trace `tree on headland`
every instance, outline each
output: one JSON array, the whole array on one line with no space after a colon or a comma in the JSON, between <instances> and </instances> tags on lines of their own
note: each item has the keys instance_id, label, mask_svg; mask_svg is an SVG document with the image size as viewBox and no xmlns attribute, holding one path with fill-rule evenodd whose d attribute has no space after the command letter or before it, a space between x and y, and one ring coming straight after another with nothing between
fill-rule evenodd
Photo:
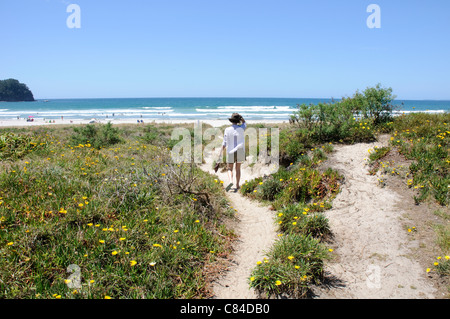
<instances>
[{"instance_id":1,"label":"tree on headland","mask_svg":"<svg viewBox=\"0 0 450 319\"><path fill-rule=\"evenodd\" d=\"M23 101L35 101L32 93L26 84L21 83L15 79L8 79L4 80L0 80L0 101L14 102Z\"/></svg>"}]
</instances>

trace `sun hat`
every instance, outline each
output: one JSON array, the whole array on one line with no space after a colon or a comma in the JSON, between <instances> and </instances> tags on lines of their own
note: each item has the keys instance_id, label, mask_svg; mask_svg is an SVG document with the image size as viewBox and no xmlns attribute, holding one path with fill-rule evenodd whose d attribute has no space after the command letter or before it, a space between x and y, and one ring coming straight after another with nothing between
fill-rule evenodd
<instances>
[{"instance_id":1,"label":"sun hat","mask_svg":"<svg viewBox=\"0 0 450 319\"><path fill-rule=\"evenodd\" d=\"M234 123L238 123L242 120L242 116L238 113L233 113L231 117L229 119L230 122Z\"/></svg>"}]
</instances>

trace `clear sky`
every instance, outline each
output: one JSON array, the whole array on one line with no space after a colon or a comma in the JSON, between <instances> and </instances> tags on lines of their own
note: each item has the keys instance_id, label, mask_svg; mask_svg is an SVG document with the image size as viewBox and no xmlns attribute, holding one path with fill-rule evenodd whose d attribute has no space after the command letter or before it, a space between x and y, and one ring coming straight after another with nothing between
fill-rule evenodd
<instances>
[{"instance_id":1,"label":"clear sky","mask_svg":"<svg viewBox=\"0 0 450 319\"><path fill-rule=\"evenodd\" d=\"M399 99L439 99L450 100L450 0L419 1L415 0L269 0L72 0L0 0L0 79L15 78L29 86L36 98L159 97L252 97L339 98L379 83L386 87L392 87ZM369 29L366 22L370 14L365 11L372 2L381 8L381 29ZM72 14L65 11L71 2L81 7L81 28L69 29L65 21Z\"/></svg>"}]
</instances>

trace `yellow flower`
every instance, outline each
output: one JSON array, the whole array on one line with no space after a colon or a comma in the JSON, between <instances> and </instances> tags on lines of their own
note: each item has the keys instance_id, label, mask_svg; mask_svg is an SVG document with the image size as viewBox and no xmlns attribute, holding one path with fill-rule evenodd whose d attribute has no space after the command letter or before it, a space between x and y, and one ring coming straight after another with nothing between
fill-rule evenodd
<instances>
[{"instance_id":1,"label":"yellow flower","mask_svg":"<svg viewBox=\"0 0 450 319\"><path fill-rule=\"evenodd\" d=\"M153 247L163 247L159 244L153 244Z\"/></svg>"},{"instance_id":2,"label":"yellow flower","mask_svg":"<svg viewBox=\"0 0 450 319\"><path fill-rule=\"evenodd\" d=\"M179 232L178 228L177 230L174 230L174 234L175 233Z\"/></svg>"},{"instance_id":3,"label":"yellow flower","mask_svg":"<svg viewBox=\"0 0 450 319\"><path fill-rule=\"evenodd\" d=\"M130 266L132 267L136 265L138 263L134 260L133 260L131 261L130 262Z\"/></svg>"},{"instance_id":4,"label":"yellow flower","mask_svg":"<svg viewBox=\"0 0 450 319\"><path fill-rule=\"evenodd\" d=\"M329 252L333 252L333 249L329 249Z\"/></svg>"},{"instance_id":5,"label":"yellow flower","mask_svg":"<svg viewBox=\"0 0 450 319\"><path fill-rule=\"evenodd\" d=\"M110 298L112 297L105 295L104 299L112 299Z\"/></svg>"},{"instance_id":6,"label":"yellow flower","mask_svg":"<svg viewBox=\"0 0 450 319\"><path fill-rule=\"evenodd\" d=\"M83 203L79 203L78 205L79 207L83 207L85 205Z\"/></svg>"},{"instance_id":7,"label":"yellow flower","mask_svg":"<svg viewBox=\"0 0 450 319\"><path fill-rule=\"evenodd\" d=\"M127 238L123 237L118 240L122 241L126 239Z\"/></svg>"},{"instance_id":8,"label":"yellow flower","mask_svg":"<svg viewBox=\"0 0 450 319\"><path fill-rule=\"evenodd\" d=\"M106 242L103 240L99 240L99 243L103 243L102 244Z\"/></svg>"},{"instance_id":9,"label":"yellow flower","mask_svg":"<svg viewBox=\"0 0 450 319\"><path fill-rule=\"evenodd\" d=\"M256 278L252 276L250 279L251 282L252 280L252 283L255 279Z\"/></svg>"},{"instance_id":10,"label":"yellow flower","mask_svg":"<svg viewBox=\"0 0 450 319\"><path fill-rule=\"evenodd\" d=\"M152 262L151 261L150 266L154 267L152 266L155 266L156 262Z\"/></svg>"},{"instance_id":11,"label":"yellow flower","mask_svg":"<svg viewBox=\"0 0 450 319\"><path fill-rule=\"evenodd\" d=\"M297 225L297 222L293 222L292 225L295 225L293 226Z\"/></svg>"},{"instance_id":12,"label":"yellow flower","mask_svg":"<svg viewBox=\"0 0 450 319\"><path fill-rule=\"evenodd\" d=\"M197 220L196 219L195 223L199 223L201 221Z\"/></svg>"},{"instance_id":13,"label":"yellow flower","mask_svg":"<svg viewBox=\"0 0 450 319\"><path fill-rule=\"evenodd\" d=\"M67 279L63 281L67 284L71 282L71 280L69 279Z\"/></svg>"},{"instance_id":14,"label":"yellow flower","mask_svg":"<svg viewBox=\"0 0 450 319\"><path fill-rule=\"evenodd\" d=\"M263 262L259 261L255 264L259 265L262 264L262 263Z\"/></svg>"},{"instance_id":15,"label":"yellow flower","mask_svg":"<svg viewBox=\"0 0 450 319\"><path fill-rule=\"evenodd\" d=\"M60 299L61 297L61 295L56 295L55 297L56 299Z\"/></svg>"},{"instance_id":16,"label":"yellow flower","mask_svg":"<svg viewBox=\"0 0 450 319\"><path fill-rule=\"evenodd\" d=\"M426 271L428 273L432 270L429 268L427 268Z\"/></svg>"},{"instance_id":17,"label":"yellow flower","mask_svg":"<svg viewBox=\"0 0 450 319\"><path fill-rule=\"evenodd\" d=\"M281 281L277 280L275 283L276 286L278 286L282 284Z\"/></svg>"},{"instance_id":18,"label":"yellow flower","mask_svg":"<svg viewBox=\"0 0 450 319\"><path fill-rule=\"evenodd\" d=\"M86 225L90 226L93 226L93 223L89 223Z\"/></svg>"},{"instance_id":19,"label":"yellow flower","mask_svg":"<svg viewBox=\"0 0 450 319\"><path fill-rule=\"evenodd\" d=\"M119 253L117 251L113 251L112 254L113 255L117 255Z\"/></svg>"},{"instance_id":20,"label":"yellow flower","mask_svg":"<svg viewBox=\"0 0 450 319\"><path fill-rule=\"evenodd\" d=\"M440 263L436 262L435 261L434 266L438 266L439 264Z\"/></svg>"},{"instance_id":21,"label":"yellow flower","mask_svg":"<svg viewBox=\"0 0 450 319\"><path fill-rule=\"evenodd\" d=\"M8 245L6 246L11 246L15 243L12 242L10 242L6 244Z\"/></svg>"},{"instance_id":22,"label":"yellow flower","mask_svg":"<svg viewBox=\"0 0 450 319\"><path fill-rule=\"evenodd\" d=\"M300 269L300 266L296 265L295 268L296 269Z\"/></svg>"},{"instance_id":23,"label":"yellow flower","mask_svg":"<svg viewBox=\"0 0 450 319\"><path fill-rule=\"evenodd\" d=\"M294 256L288 256L289 261L290 260L294 259Z\"/></svg>"}]
</instances>

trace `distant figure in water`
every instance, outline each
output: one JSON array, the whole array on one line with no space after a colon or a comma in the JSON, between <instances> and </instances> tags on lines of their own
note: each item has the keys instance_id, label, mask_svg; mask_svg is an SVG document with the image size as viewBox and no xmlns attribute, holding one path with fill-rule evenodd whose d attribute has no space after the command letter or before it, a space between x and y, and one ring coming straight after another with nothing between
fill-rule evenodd
<instances>
[{"instance_id":1,"label":"distant figure in water","mask_svg":"<svg viewBox=\"0 0 450 319\"><path fill-rule=\"evenodd\" d=\"M229 191L233 185L233 167L235 163L236 177L236 191L240 188L241 165L245 158L245 137L244 132L247 125L244 118L238 113L233 113L229 120L232 124L231 126L225 129L221 153L220 157L225 149L226 151L227 171L229 179L229 183L227 187L226 186L226 191ZM216 172L218 168L216 165Z\"/></svg>"}]
</instances>

